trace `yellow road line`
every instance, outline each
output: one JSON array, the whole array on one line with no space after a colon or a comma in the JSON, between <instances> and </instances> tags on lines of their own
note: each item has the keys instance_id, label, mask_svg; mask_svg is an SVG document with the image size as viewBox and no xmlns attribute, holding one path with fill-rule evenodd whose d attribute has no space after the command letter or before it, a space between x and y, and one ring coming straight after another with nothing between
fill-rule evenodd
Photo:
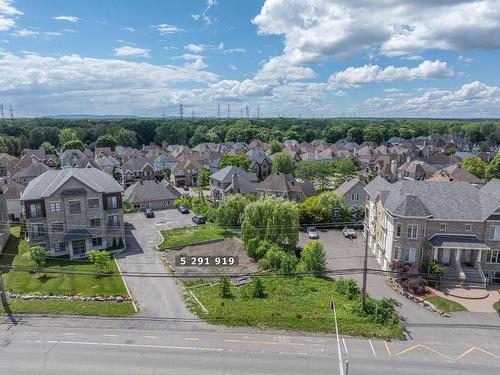
<instances>
[{"instance_id":1,"label":"yellow road line","mask_svg":"<svg viewBox=\"0 0 500 375\"><path fill-rule=\"evenodd\" d=\"M76 333L69 332L65 332L67 333L64 333L64 335L71 336L76 336Z\"/></svg>"},{"instance_id":2,"label":"yellow road line","mask_svg":"<svg viewBox=\"0 0 500 375\"><path fill-rule=\"evenodd\" d=\"M115 337L118 335L114 334L105 334L102 336L109 337Z\"/></svg>"},{"instance_id":3,"label":"yellow road line","mask_svg":"<svg viewBox=\"0 0 500 375\"><path fill-rule=\"evenodd\" d=\"M419 348L419 347L424 348L432 352L444 357L448 359L450 359L450 357L445 354L442 353L423 344L417 344L413 346L402 351L398 353L394 354L394 356L398 356L406 353L414 349Z\"/></svg>"},{"instance_id":4,"label":"yellow road line","mask_svg":"<svg viewBox=\"0 0 500 375\"><path fill-rule=\"evenodd\" d=\"M458 360L464 357L476 349L475 347L472 347L465 352L458 356L457 359Z\"/></svg>"},{"instance_id":5,"label":"yellow road line","mask_svg":"<svg viewBox=\"0 0 500 375\"><path fill-rule=\"evenodd\" d=\"M476 350L484 353L493 357L497 359L500 359L500 356L480 348L474 347L472 347L457 357L457 360L461 359L472 352Z\"/></svg>"},{"instance_id":6,"label":"yellow road line","mask_svg":"<svg viewBox=\"0 0 500 375\"><path fill-rule=\"evenodd\" d=\"M158 336L144 336L144 339L158 339Z\"/></svg>"},{"instance_id":7,"label":"yellow road line","mask_svg":"<svg viewBox=\"0 0 500 375\"><path fill-rule=\"evenodd\" d=\"M387 341L384 341L385 348L390 358L392 355Z\"/></svg>"},{"instance_id":8,"label":"yellow road line","mask_svg":"<svg viewBox=\"0 0 500 375\"><path fill-rule=\"evenodd\" d=\"M186 340L194 341L198 341L199 339L200 338L188 337L183 338Z\"/></svg>"},{"instance_id":9,"label":"yellow road line","mask_svg":"<svg viewBox=\"0 0 500 375\"><path fill-rule=\"evenodd\" d=\"M235 343L239 342L237 343L241 342L241 340L233 339L225 339L224 342L231 342Z\"/></svg>"}]
</instances>

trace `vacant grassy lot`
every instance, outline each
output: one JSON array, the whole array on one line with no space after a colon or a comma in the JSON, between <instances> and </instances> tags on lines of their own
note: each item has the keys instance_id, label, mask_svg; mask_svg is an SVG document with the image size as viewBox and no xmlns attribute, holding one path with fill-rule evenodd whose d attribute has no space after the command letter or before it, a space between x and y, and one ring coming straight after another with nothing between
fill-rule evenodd
<instances>
[{"instance_id":1,"label":"vacant grassy lot","mask_svg":"<svg viewBox=\"0 0 500 375\"><path fill-rule=\"evenodd\" d=\"M310 277L263 277L262 279L267 296L265 299L252 298L253 285L249 284L238 288L232 287L233 298L219 299L219 285L195 287L191 290L208 310L208 314L203 313L193 299L187 297L188 306L201 318L215 324L223 324L233 326L253 326L263 328L270 328L289 329L316 332L334 332L333 314L328 305L332 296L336 301L339 331L346 335L376 337L388 339L393 338L402 338L402 327L398 324L377 324L372 321L372 317L363 314L360 310L361 306L359 300L349 300L342 295L336 294L332 287L334 282L322 278Z\"/></svg>"},{"instance_id":2,"label":"vacant grassy lot","mask_svg":"<svg viewBox=\"0 0 500 375\"><path fill-rule=\"evenodd\" d=\"M446 312L450 312L467 311L465 307L458 303L454 301L449 300L445 298L437 296L434 296L429 298L426 300L433 304L438 308Z\"/></svg>"},{"instance_id":3,"label":"vacant grassy lot","mask_svg":"<svg viewBox=\"0 0 500 375\"><path fill-rule=\"evenodd\" d=\"M169 230L162 230L161 233L163 237L163 241L159 246L159 248L163 249L175 246L187 245L209 240L221 239L233 235L234 232L223 229L212 223L205 224Z\"/></svg>"},{"instance_id":4,"label":"vacant grassy lot","mask_svg":"<svg viewBox=\"0 0 500 375\"><path fill-rule=\"evenodd\" d=\"M132 302L95 302L63 301L34 300L14 300L9 302L9 313L53 314L77 315L92 316L120 317L135 314ZM0 306L0 314L6 311Z\"/></svg>"},{"instance_id":5,"label":"vacant grassy lot","mask_svg":"<svg viewBox=\"0 0 500 375\"><path fill-rule=\"evenodd\" d=\"M32 293L37 292L41 294L68 295L96 296L97 295L105 296L114 295L127 295L127 293L121 277L117 276L109 276L97 277L93 275L81 275L59 274L46 273L42 276L27 272L18 272L11 270L4 270L3 278L6 290L22 293ZM36 265L28 258L29 250L29 246L26 240L20 239L20 230L18 226L11 229L11 235L3 255L0 256L0 263L32 267ZM62 271L79 271L95 273L96 271L95 265L85 260L81 261L70 261L67 259L49 259L44 267L51 270ZM109 270L116 274L119 273L114 259L109 265Z\"/></svg>"}]
</instances>

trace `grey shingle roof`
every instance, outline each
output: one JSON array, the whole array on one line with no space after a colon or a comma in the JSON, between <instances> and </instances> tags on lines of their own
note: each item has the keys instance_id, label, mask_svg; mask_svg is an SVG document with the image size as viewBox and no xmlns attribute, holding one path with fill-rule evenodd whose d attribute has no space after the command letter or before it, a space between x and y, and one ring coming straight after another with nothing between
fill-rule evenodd
<instances>
[{"instance_id":1,"label":"grey shingle roof","mask_svg":"<svg viewBox=\"0 0 500 375\"><path fill-rule=\"evenodd\" d=\"M171 200L180 198L181 194L165 180L159 182L155 180L148 180L144 181L138 181L125 190L124 196L126 199L133 203L162 200Z\"/></svg>"},{"instance_id":2,"label":"grey shingle roof","mask_svg":"<svg viewBox=\"0 0 500 375\"><path fill-rule=\"evenodd\" d=\"M257 182L258 180L255 174L247 172L240 168L235 166L226 166L218 171L211 175L210 178L221 182L223 183L227 183L231 182L233 174L237 174L240 179L245 179L252 182Z\"/></svg>"},{"instance_id":3,"label":"grey shingle roof","mask_svg":"<svg viewBox=\"0 0 500 375\"><path fill-rule=\"evenodd\" d=\"M154 161L151 159L147 158L137 157L138 158L133 158L129 159L126 163L123 164L122 168L124 172L130 171L133 172L142 170L148 163L153 169L154 167Z\"/></svg>"},{"instance_id":4,"label":"grey shingle roof","mask_svg":"<svg viewBox=\"0 0 500 375\"><path fill-rule=\"evenodd\" d=\"M474 249L489 250L490 248L482 242L474 235L455 235L439 234L435 234L430 240L429 238L429 242L433 247L444 248L453 248L470 249Z\"/></svg>"},{"instance_id":5,"label":"grey shingle roof","mask_svg":"<svg viewBox=\"0 0 500 375\"><path fill-rule=\"evenodd\" d=\"M49 170L31 181L26 188L20 200L40 199L49 197L58 189L71 178L76 179L93 190L100 193L108 193L121 192L124 190L117 181L110 175L95 168L69 168L60 170Z\"/></svg>"},{"instance_id":6,"label":"grey shingle roof","mask_svg":"<svg viewBox=\"0 0 500 375\"><path fill-rule=\"evenodd\" d=\"M37 161L35 161L27 167L14 174L13 178L16 179L16 178L29 177L36 177L51 169L49 167L41 162Z\"/></svg>"},{"instance_id":7,"label":"grey shingle roof","mask_svg":"<svg viewBox=\"0 0 500 375\"><path fill-rule=\"evenodd\" d=\"M360 182L364 187L365 183L360 181L359 177L356 177L346 181L337 188L334 192L334 194L338 195L342 195L342 196L349 192L349 191Z\"/></svg>"},{"instance_id":8,"label":"grey shingle roof","mask_svg":"<svg viewBox=\"0 0 500 375\"><path fill-rule=\"evenodd\" d=\"M389 190L391 185L389 182L380 176L376 176L370 183L365 186L365 190L368 194L369 196L373 198L378 193L376 192L382 191Z\"/></svg>"}]
</instances>

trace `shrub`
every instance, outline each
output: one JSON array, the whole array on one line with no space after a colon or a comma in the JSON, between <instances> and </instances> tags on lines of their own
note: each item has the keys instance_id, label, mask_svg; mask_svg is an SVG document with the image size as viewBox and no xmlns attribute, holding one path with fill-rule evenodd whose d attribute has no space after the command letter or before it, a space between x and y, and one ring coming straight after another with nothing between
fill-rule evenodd
<instances>
[{"instance_id":1,"label":"shrub","mask_svg":"<svg viewBox=\"0 0 500 375\"><path fill-rule=\"evenodd\" d=\"M103 250L91 250L89 253L89 260L94 263L97 268L99 272L103 272L111 260L111 256L110 255L107 251Z\"/></svg>"},{"instance_id":2,"label":"shrub","mask_svg":"<svg viewBox=\"0 0 500 375\"><path fill-rule=\"evenodd\" d=\"M32 261L38 266L36 267L42 267L46 262L46 257L48 256L48 252L47 249L41 246L32 246L34 247L30 247L29 256Z\"/></svg>"},{"instance_id":3,"label":"shrub","mask_svg":"<svg viewBox=\"0 0 500 375\"><path fill-rule=\"evenodd\" d=\"M396 311L396 307L400 307L401 305L399 302L391 298L383 298L377 301L369 296L366 300L364 314L368 315L370 319L373 323L387 325L396 325L399 321L399 317Z\"/></svg>"},{"instance_id":4,"label":"shrub","mask_svg":"<svg viewBox=\"0 0 500 375\"><path fill-rule=\"evenodd\" d=\"M406 291L416 295L421 295L426 294L427 290L426 287L428 282L418 274L419 264L416 262L410 264L400 261L393 261L390 266L392 272L398 272L394 277L397 283Z\"/></svg>"},{"instance_id":5,"label":"shrub","mask_svg":"<svg viewBox=\"0 0 500 375\"><path fill-rule=\"evenodd\" d=\"M232 298L231 285L229 278L225 277L221 277L219 283L219 297L223 299L226 298Z\"/></svg>"},{"instance_id":6,"label":"shrub","mask_svg":"<svg viewBox=\"0 0 500 375\"><path fill-rule=\"evenodd\" d=\"M295 273L296 271L297 266L298 262L296 257L292 254L286 254L282 257L280 267L280 272L286 275L290 275Z\"/></svg>"},{"instance_id":7,"label":"shrub","mask_svg":"<svg viewBox=\"0 0 500 375\"><path fill-rule=\"evenodd\" d=\"M266 295L264 285L262 281L259 277L254 277L252 280L253 290L252 295L254 298L258 298L261 299L266 297Z\"/></svg>"},{"instance_id":8,"label":"shrub","mask_svg":"<svg viewBox=\"0 0 500 375\"><path fill-rule=\"evenodd\" d=\"M260 268L266 270L272 269L273 270L279 270L281 265L282 259L287 255L283 249L279 245L273 244L268 250L265 255L258 263Z\"/></svg>"},{"instance_id":9,"label":"shrub","mask_svg":"<svg viewBox=\"0 0 500 375\"><path fill-rule=\"evenodd\" d=\"M361 295L361 290L355 281L351 279L345 278L340 278L334 282L334 291L344 296L349 300L353 300L357 298Z\"/></svg>"},{"instance_id":10,"label":"shrub","mask_svg":"<svg viewBox=\"0 0 500 375\"><path fill-rule=\"evenodd\" d=\"M315 240L307 243L307 244L301 254L301 269L305 272L320 273L324 273L326 269L326 265L327 261L323 246L321 242L317 240Z\"/></svg>"}]
</instances>

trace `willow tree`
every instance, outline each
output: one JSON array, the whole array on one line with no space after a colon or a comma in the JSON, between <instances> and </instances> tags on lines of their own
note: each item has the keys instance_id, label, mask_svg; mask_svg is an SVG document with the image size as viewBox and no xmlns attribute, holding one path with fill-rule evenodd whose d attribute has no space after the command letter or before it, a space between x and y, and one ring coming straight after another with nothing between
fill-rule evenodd
<instances>
[{"instance_id":1,"label":"willow tree","mask_svg":"<svg viewBox=\"0 0 500 375\"><path fill-rule=\"evenodd\" d=\"M242 240L246 246L259 241L265 240L282 245L296 246L299 238L299 211L297 205L289 201L277 198L273 196L264 196L254 202L248 204L245 209L242 222L241 229Z\"/></svg>"},{"instance_id":2,"label":"willow tree","mask_svg":"<svg viewBox=\"0 0 500 375\"><path fill-rule=\"evenodd\" d=\"M246 207L249 203L250 199L240 194L234 194L225 198L219 205L217 212L217 220L219 225L223 227L235 227L240 226L243 216L244 211Z\"/></svg>"}]
</instances>

